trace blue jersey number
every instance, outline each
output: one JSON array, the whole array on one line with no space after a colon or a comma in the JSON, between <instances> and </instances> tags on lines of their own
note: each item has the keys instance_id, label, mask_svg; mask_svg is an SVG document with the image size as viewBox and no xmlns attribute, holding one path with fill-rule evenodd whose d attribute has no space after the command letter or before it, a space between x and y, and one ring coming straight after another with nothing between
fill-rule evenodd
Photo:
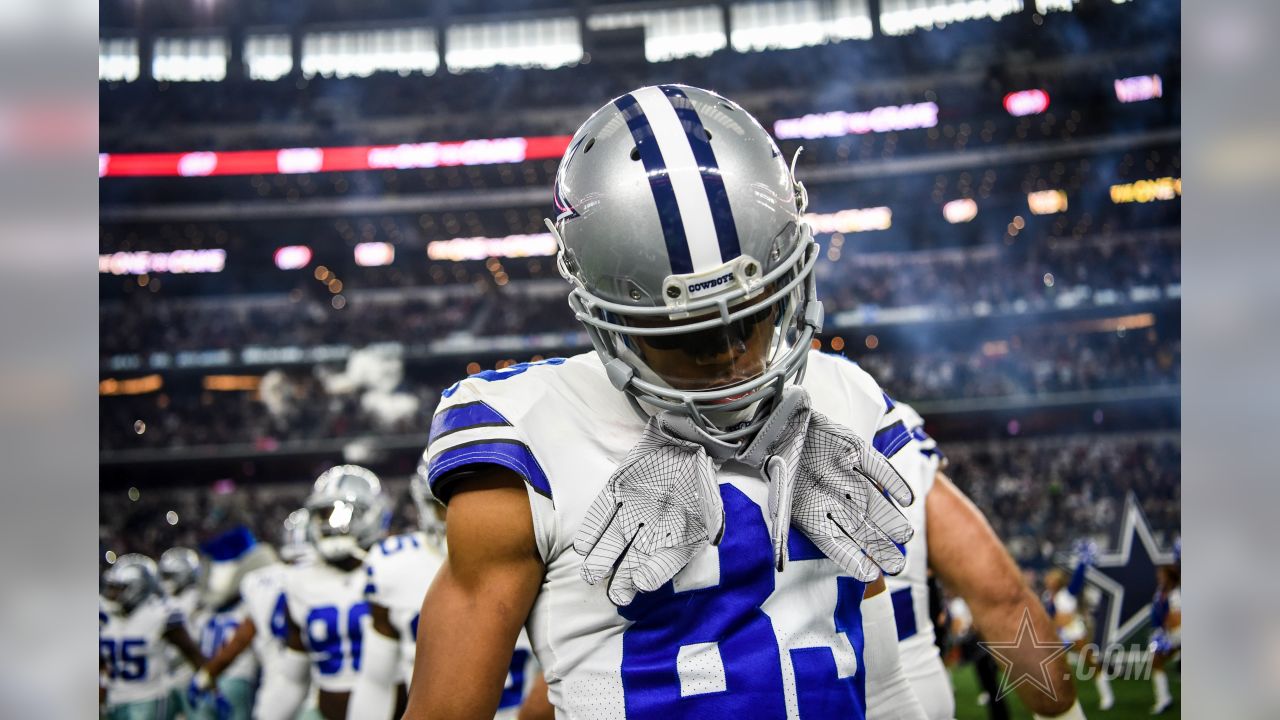
<instances>
[{"instance_id":1,"label":"blue jersey number","mask_svg":"<svg viewBox=\"0 0 1280 720\"><path fill-rule=\"evenodd\" d=\"M100 657L107 669L108 676L112 679L137 680L146 676L147 670L146 640L138 638L123 639L118 642L113 638L100 639Z\"/></svg>"},{"instance_id":2,"label":"blue jersey number","mask_svg":"<svg viewBox=\"0 0 1280 720\"><path fill-rule=\"evenodd\" d=\"M380 549L384 555L390 556L408 547L416 548L420 548L420 543L417 537L412 534L390 536L378 542Z\"/></svg>"},{"instance_id":3,"label":"blue jersey number","mask_svg":"<svg viewBox=\"0 0 1280 720\"><path fill-rule=\"evenodd\" d=\"M350 607L343 619L337 606L323 606L312 608L307 617L306 629L308 642L315 664L322 675L332 675L340 673L349 656L352 669L358 671L361 663L362 630L361 619L369 614L369 605L362 601ZM349 652L344 651L344 635L339 624L345 624L345 637Z\"/></svg>"},{"instance_id":4,"label":"blue jersey number","mask_svg":"<svg viewBox=\"0 0 1280 720\"><path fill-rule=\"evenodd\" d=\"M282 591L278 597L275 605L273 609L270 621L270 631L272 635L277 638L283 643L287 641L288 629L288 613L286 597Z\"/></svg>"},{"instance_id":5,"label":"blue jersey number","mask_svg":"<svg viewBox=\"0 0 1280 720\"><path fill-rule=\"evenodd\" d=\"M699 718L718 717L783 718L787 715L779 647L771 620L760 608L776 588L770 536L760 509L733 485L720 485L727 519L725 535L719 547L720 582L717 586L676 593L671 582L654 592L638 594L632 604L618 611L632 623L623 637L622 679L627 717ZM863 717L863 692L858 676L839 680L832 649L823 647L792 650L790 654L795 673L798 709L803 718ZM864 585L851 578L837 578L839 598L834 620L838 631L845 632L860 658L862 644L859 606ZM679 670L681 655L694 672L719 664L724 673L713 672L682 691Z\"/></svg>"},{"instance_id":6,"label":"blue jersey number","mask_svg":"<svg viewBox=\"0 0 1280 720\"><path fill-rule=\"evenodd\" d=\"M218 613L210 617L203 629L200 640L200 647L202 654L206 657L212 657L235 633L239 625L238 619L233 615L226 613Z\"/></svg>"}]
</instances>

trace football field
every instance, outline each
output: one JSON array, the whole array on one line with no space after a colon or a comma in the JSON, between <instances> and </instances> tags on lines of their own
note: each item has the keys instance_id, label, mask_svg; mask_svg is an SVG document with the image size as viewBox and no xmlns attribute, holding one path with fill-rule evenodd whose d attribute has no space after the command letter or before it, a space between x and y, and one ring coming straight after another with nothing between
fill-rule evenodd
<instances>
[{"instance_id":1,"label":"football field","mask_svg":"<svg viewBox=\"0 0 1280 720\"><path fill-rule=\"evenodd\" d=\"M1107 712L1099 711L1096 687L1092 682L1076 682L1084 714L1089 718L1113 718L1117 719L1148 718L1153 699L1151 683L1147 680L1116 678L1111 681L1116 698L1115 706ZM965 664L952 669L952 680L956 695L956 720L986 720L988 716L986 707L978 705L977 700L980 690L972 664ZM1175 699L1174 705L1159 717L1166 718L1180 718L1180 676L1176 670L1169 673L1170 689ZM1014 696L1008 699L1010 717L1019 720L1031 720L1032 716Z\"/></svg>"}]
</instances>

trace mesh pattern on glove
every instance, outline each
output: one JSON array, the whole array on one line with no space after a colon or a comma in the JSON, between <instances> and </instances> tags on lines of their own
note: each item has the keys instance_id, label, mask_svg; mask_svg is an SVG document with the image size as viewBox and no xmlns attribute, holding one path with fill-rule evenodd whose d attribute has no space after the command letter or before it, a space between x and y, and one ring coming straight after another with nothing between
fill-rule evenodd
<instances>
[{"instance_id":1,"label":"mesh pattern on glove","mask_svg":"<svg viewBox=\"0 0 1280 720\"><path fill-rule=\"evenodd\" d=\"M672 578L701 550L719 537L723 528L723 510L716 480L716 468L701 445L672 437L663 431L661 416L651 419L640 442L632 449L591 506L574 543L574 550L584 557L580 576L592 586L609 575L608 598L618 606L628 605L638 591L653 591Z\"/></svg>"}]
</instances>

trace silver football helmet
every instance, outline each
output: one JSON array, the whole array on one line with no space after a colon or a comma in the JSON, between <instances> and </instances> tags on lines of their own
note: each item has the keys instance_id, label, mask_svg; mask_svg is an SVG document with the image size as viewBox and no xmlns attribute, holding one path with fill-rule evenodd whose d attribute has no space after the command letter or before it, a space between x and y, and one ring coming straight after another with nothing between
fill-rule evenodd
<instances>
[{"instance_id":1,"label":"silver football helmet","mask_svg":"<svg viewBox=\"0 0 1280 720\"><path fill-rule=\"evenodd\" d=\"M198 553L193 549L182 547L175 547L167 550L162 554L158 563L160 582L166 593L172 596L177 594L199 582L201 574L201 562Z\"/></svg>"},{"instance_id":2,"label":"silver football helmet","mask_svg":"<svg viewBox=\"0 0 1280 720\"><path fill-rule=\"evenodd\" d=\"M416 470L409 483L410 494L418 514L419 526L429 540L439 546L443 545L446 535L445 522L439 517L439 511L443 506L436 501L430 489L428 479L428 458L425 452L419 462Z\"/></svg>"},{"instance_id":3,"label":"silver football helmet","mask_svg":"<svg viewBox=\"0 0 1280 720\"><path fill-rule=\"evenodd\" d=\"M279 554L283 561L292 564L314 555L315 549L311 544L308 536L309 512L304 508L291 512L282 524L282 531Z\"/></svg>"},{"instance_id":4,"label":"silver football helmet","mask_svg":"<svg viewBox=\"0 0 1280 720\"><path fill-rule=\"evenodd\" d=\"M130 553L119 557L104 575L104 598L107 603L125 614L129 614L149 598L162 592L158 580L158 570L155 561L144 555L137 553Z\"/></svg>"},{"instance_id":5,"label":"silver football helmet","mask_svg":"<svg viewBox=\"0 0 1280 720\"><path fill-rule=\"evenodd\" d=\"M384 535L389 525L390 513L379 479L371 470L355 465L342 465L329 469L317 479L305 506L309 514L308 537L320 555L327 560L335 561L347 558L363 558L368 549Z\"/></svg>"},{"instance_id":6,"label":"silver football helmet","mask_svg":"<svg viewBox=\"0 0 1280 720\"><path fill-rule=\"evenodd\" d=\"M786 383L801 378L814 335L821 330L823 316L812 273L819 249L802 217L808 196L767 131L740 106L714 93L685 85L661 85L632 91L598 110L579 128L559 166L555 184L556 220L547 222L559 244L558 268L572 286L569 304L586 329L613 385L627 392L637 410L646 414L642 405L689 414L705 432L733 441L752 435Z\"/></svg>"}]
</instances>

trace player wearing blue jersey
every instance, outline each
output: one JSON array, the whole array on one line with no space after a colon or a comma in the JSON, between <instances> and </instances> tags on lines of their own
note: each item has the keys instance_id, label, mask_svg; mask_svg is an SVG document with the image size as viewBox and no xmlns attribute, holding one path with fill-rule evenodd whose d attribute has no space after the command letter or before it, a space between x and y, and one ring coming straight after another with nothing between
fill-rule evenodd
<instances>
[{"instance_id":1,"label":"player wearing blue jersey","mask_svg":"<svg viewBox=\"0 0 1280 720\"><path fill-rule=\"evenodd\" d=\"M559 266L574 287L570 302L591 336L597 353L479 374L448 389L434 418L426 458L431 491L449 506L449 555L424 603L408 718L486 718L498 705L513 643L523 626L545 672L550 702L561 717L924 718L923 712L899 666L892 607L880 574L901 572L911 528L896 505L911 503L911 490L869 442L884 411L882 391L854 364L810 351L823 319L812 275L818 249L801 217L806 195L770 137L742 108L713 93L679 85L637 89L600 110L576 133L557 175Z\"/></svg>"}]
</instances>

